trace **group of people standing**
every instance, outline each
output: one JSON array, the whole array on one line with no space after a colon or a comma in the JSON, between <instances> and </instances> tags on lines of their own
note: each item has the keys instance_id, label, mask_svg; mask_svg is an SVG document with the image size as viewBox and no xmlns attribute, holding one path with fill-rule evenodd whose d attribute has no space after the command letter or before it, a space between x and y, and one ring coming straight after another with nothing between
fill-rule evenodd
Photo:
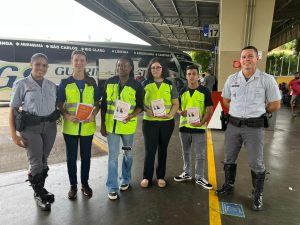
<instances>
[{"instance_id":1,"label":"group of people standing","mask_svg":"<svg viewBox=\"0 0 300 225\"><path fill-rule=\"evenodd\" d=\"M34 196L39 206L44 210L50 210L51 206L55 199L54 195L45 189L45 181L49 169L47 162L48 157L56 137L56 121L58 108L63 118L62 130L66 146L67 163L70 185L68 198L72 200L76 199L77 193L77 168L76 164L78 147L80 145L81 165L81 192L90 198L94 193L88 183L89 177L92 139L96 129L95 115L101 110L101 134L108 139L108 172L106 184L109 200L115 200L119 198L119 191L125 191L130 188L133 157L134 136L136 132L139 113L144 112L142 129L144 137L145 151L144 168L140 184L141 188L149 188L153 183L153 178L156 154L157 158L156 176L158 188L165 188L167 184L165 177L168 145L175 126L174 117L176 113L180 113L179 136L182 147L183 167L183 172L173 179L177 182L192 180L192 145L195 152L195 183L206 189L212 189L212 185L205 179L206 145L205 125L213 112L213 103L209 89L199 84L199 72L197 66L191 65L186 68L187 85L178 92L172 81L166 79L169 75L169 70L160 58L154 58L150 61L146 73L146 79L142 84L133 78L134 66L132 59L126 56L120 57L116 64L116 75L108 79L104 86L104 90L99 90L94 79L88 76L85 70L87 63L87 56L84 51L76 50L71 54L71 64L73 68L73 75L62 80L57 91L54 83L44 78L48 67L48 60L46 55L39 53L32 56L31 61L32 72L29 76L18 81L14 84L10 113L10 128L12 139L17 145L26 148L30 167L28 178L34 191ZM244 142L248 152L252 176L254 180L254 207L259 210L262 205L262 188L265 175L265 168L263 162L263 135L261 126L256 129L245 124L233 124L241 118L257 118L267 111L271 112L278 109L277 93L273 86L273 80L256 69L256 61L258 57L256 48L251 46L242 50L241 60L245 68L240 73L231 76L224 86L223 95L225 105L230 108L231 120L225 135L225 184L215 193L220 196L232 193L236 170L236 161L240 148ZM249 109L244 105L241 90L240 86L245 86L249 81L250 85L259 85L260 79L264 79L266 86L254 90L253 99L260 102L253 102L253 107L260 111L242 111L240 107ZM90 104L95 108L90 117L83 121L78 120L75 113L78 102ZM16 109L21 108L27 114L25 128L20 130L20 136L16 131ZM121 103L129 105L129 114L121 121L114 117L116 105ZM154 101L162 101L166 112L156 115L152 107ZM118 173L118 158L120 150L124 152L122 160L122 167L120 177ZM199 114L195 121L189 122L191 109L196 110ZM34 118L37 122L33 125L28 118ZM267 99L269 103L266 108L262 104ZM264 87L268 92L266 97L263 92Z\"/></svg>"},{"instance_id":2,"label":"group of people standing","mask_svg":"<svg viewBox=\"0 0 300 225\"><path fill-rule=\"evenodd\" d=\"M152 185L154 171L155 159L157 153L157 160L156 175L158 187L163 188L167 185L165 178L168 145L175 126L174 115L178 112L180 96L176 88L170 80L166 79L169 75L169 70L161 59L157 58L153 58L149 64L146 73L146 80L141 84L133 78L134 65L131 59L127 57L122 57L117 60L116 76L109 78L104 87L104 92L101 103L101 134L107 138L109 151L108 162L108 176L106 184L108 191L108 199L115 200L119 198L119 191L126 191L130 186L131 178L132 156L134 135L137 127L137 115L144 111L142 130L144 135L145 151L143 178L140 184L141 188L147 188ZM198 90L198 68L192 65L187 72L188 84L193 83L192 89L196 92L184 98L184 107L180 108L182 117L186 117L186 111L187 105L190 107L198 107L204 117L201 121L191 125L183 121L180 127L189 127L186 131L181 131L189 133L192 130L206 130L203 126L210 115L211 110L205 111L206 106L211 108L212 103L209 91L204 87ZM201 180L201 186L207 186L209 190L212 186L204 179L204 175L205 143L205 138L202 138L201 152L203 156L199 153L197 159L197 180ZM131 104L128 116L122 121L115 120L113 116L117 100ZM165 108L165 113L160 115L155 115L152 109L152 102L157 100L162 100ZM190 152L191 137L182 136L181 140L185 142L184 149L186 149L184 156ZM121 149L124 151L122 162L122 168L120 178L118 176L118 156ZM191 157L186 157L184 169L192 176L191 161ZM120 141L122 141L122 148L120 149ZM183 181L177 179L173 178L177 181ZM197 97L192 98L193 94ZM193 73L193 75L188 75L189 73Z\"/></svg>"},{"instance_id":3,"label":"group of people standing","mask_svg":"<svg viewBox=\"0 0 300 225\"><path fill-rule=\"evenodd\" d=\"M108 173L106 185L109 199L114 200L119 198L118 190L125 191L130 187L133 156L133 143L138 121L137 115L144 110L143 123L143 132L145 140L145 155L143 177L140 186L147 189L152 183L156 154L158 159L156 171L157 184L161 189L167 186L165 179L167 155L167 148L175 126L174 115L178 112L180 95L185 95L180 110L181 117L180 132L189 134L180 137L184 147L185 168L186 174L192 175L190 149L192 139L202 151L197 151L196 175L197 181L200 185L211 187L204 178L205 142L204 133L205 127L203 126L210 115L212 102L209 91L204 87L199 88L198 82L199 76L197 66L187 68L188 88L180 94L170 80L166 79L169 75L169 70L160 58L152 59L146 72L147 79L142 84L134 79L134 65L131 58L123 56L118 59L116 65L116 75L108 79L104 86L104 90L99 90L94 79L86 73L87 57L85 51L75 50L71 56L71 63L73 70L72 76L62 80L58 87L52 82L45 78L48 67L48 57L41 53L34 54L31 59L32 72L29 76L16 82L13 89L10 112L10 130L13 141L20 146L26 148L30 167L28 179L34 191L35 199L42 210L50 210L55 198L54 194L47 191L45 187L45 182L49 169L47 160L54 143L57 131L56 121L62 114L62 131L66 147L66 156L70 187L67 198L74 200L77 196L77 161L78 146L80 147L81 165L81 190L84 195L92 198L93 192L88 182L89 178L92 140L96 129L96 122L95 117L101 108L101 134L107 138L109 152L108 161ZM90 117L81 122L75 115L78 103L92 104L94 109ZM121 121L115 119L114 114L117 101L125 102L130 104L129 113L125 119ZM185 119L187 107L198 107L203 118L194 124L188 124ZM166 113L158 116L153 113L151 105L154 100L163 100ZM122 173L118 177L118 158L120 150L123 150ZM22 113L25 126L22 130L18 129L15 120ZM33 117L37 121L33 125L31 121ZM202 138L198 142L197 134ZM176 181L181 181L177 176ZM58 112L58 116L52 117ZM122 140L122 148L119 147Z\"/></svg>"}]
</instances>

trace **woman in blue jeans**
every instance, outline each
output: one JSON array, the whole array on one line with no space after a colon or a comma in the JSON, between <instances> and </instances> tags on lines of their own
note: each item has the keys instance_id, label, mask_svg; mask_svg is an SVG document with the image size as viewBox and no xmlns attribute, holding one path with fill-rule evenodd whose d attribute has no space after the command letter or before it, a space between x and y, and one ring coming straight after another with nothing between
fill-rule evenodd
<instances>
[{"instance_id":1,"label":"woman in blue jeans","mask_svg":"<svg viewBox=\"0 0 300 225\"><path fill-rule=\"evenodd\" d=\"M98 88L94 79L88 76L88 74L85 70L87 63L87 56L84 51L76 50L72 52L71 59L71 63L73 68L73 72L72 76L62 80L59 86L58 93L58 99L57 101L60 109L63 115L63 133L66 145L68 173L71 187L67 197L71 200L76 199L77 195L77 164L76 166L78 147L78 142L80 145L81 167L81 189L84 195L91 198L93 193L88 183L89 177L92 141L94 133L96 129L96 124L95 117L99 110L99 101L100 97ZM76 109L79 103L89 104L94 107L92 114L84 120L81 120L75 115Z\"/></svg>"},{"instance_id":2,"label":"woman in blue jeans","mask_svg":"<svg viewBox=\"0 0 300 225\"><path fill-rule=\"evenodd\" d=\"M119 58L116 65L116 75L108 79L105 84L103 97L101 103L101 134L107 138L109 151L108 162L108 175L106 184L108 191L108 196L110 200L115 200L119 198L118 190L125 191L130 187L132 162L133 160L132 154L133 140L137 125L137 115L142 111L143 105L143 89L140 83L133 78L134 67L133 62L130 58L124 56ZM122 173L120 177L120 187L118 180L118 157L120 150L120 141L121 139L123 144L122 151L123 149Z\"/></svg>"}]
</instances>

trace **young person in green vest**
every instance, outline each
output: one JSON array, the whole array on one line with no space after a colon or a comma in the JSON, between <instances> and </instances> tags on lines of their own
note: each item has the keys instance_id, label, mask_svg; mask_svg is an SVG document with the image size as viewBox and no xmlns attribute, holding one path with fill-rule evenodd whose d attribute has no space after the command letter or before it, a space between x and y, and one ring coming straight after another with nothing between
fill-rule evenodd
<instances>
[{"instance_id":1,"label":"young person in green vest","mask_svg":"<svg viewBox=\"0 0 300 225\"><path fill-rule=\"evenodd\" d=\"M108 162L108 173L106 185L108 192L108 196L110 200L115 200L119 198L119 190L126 191L130 187L131 177L131 171L133 159L132 153L133 149L133 141L138 121L137 115L143 110L143 89L140 83L134 79L134 65L132 59L124 56L117 60L116 69L116 75L108 79L105 84L103 97L101 103L101 134L107 138L109 151ZM120 178L118 178L118 158L120 150L120 140L122 140L123 146L122 172ZM123 110L119 110L119 104L127 105L130 107L127 116L125 113L123 120L122 115ZM121 114L118 120L116 116L113 115L120 111Z\"/></svg>"},{"instance_id":2,"label":"young person in green vest","mask_svg":"<svg viewBox=\"0 0 300 225\"><path fill-rule=\"evenodd\" d=\"M144 90L145 91L144 102L143 132L145 143L145 153L144 166L143 179L140 184L142 188L147 188L152 182L156 152L158 152L158 159L156 171L157 185L163 189L166 185L165 179L167 152L168 144L174 129L174 118L173 118L177 111L179 106L177 89L170 80L166 79L169 75L169 70L160 58L155 58L150 61L146 74L147 80L143 82ZM165 109L165 113L159 114L155 114L154 112L157 108L153 103L157 101L162 101Z\"/></svg>"},{"instance_id":3,"label":"young person in green vest","mask_svg":"<svg viewBox=\"0 0 300 225\"><path fill-rule=\"evenodd\" d=\"M211 97L210 90L198 83L199 78L198 67L194 65L189 65L186 70L186 77L188 84L179 92L180 110L180 122L179 129L180 135L179 135L182 147L183 164L183 173L178 176L174 177L174 180L178 182L192 180L192 163L191 159L193 150L195 153L195 183L207 189L212 189L212 185L204 178L204 174L206 158L206 137L205 132L206 128L205 124L211 115L213 110L213 103ZM195 118L192 118L191 114L195 114ZM191 147L193 142L193 148Z\"/></svg>"},{"instance_id":4,"label":"young person in green vest","mask_svg":"<svg viewBox=\"0 0 300 225\"><path fill-rule=\"evenodd\" d=\"M80 144L81 168L81 190L85 196L92 197L93 192L88 183L89 177L92 141L96 128L96 124L95 117L99 110L99 102L100 96L98 88L94 79L88 76L88 74L85 70L87 63L87 56L85 52L80 50L76 50L72 52L71 59L71 63L73 70L72 76L62 80L58 89L58 105L63 115L63 119L62 130L66 146L67 163L70 185L70 190L68 193L68 198L73 201L77 196L77 165L76 165L78 149L78 144ZM75 114L78 103L86 103L94 106L94 109L90 117L83 121L79 121Z\"/></svg>"}]
</instances>

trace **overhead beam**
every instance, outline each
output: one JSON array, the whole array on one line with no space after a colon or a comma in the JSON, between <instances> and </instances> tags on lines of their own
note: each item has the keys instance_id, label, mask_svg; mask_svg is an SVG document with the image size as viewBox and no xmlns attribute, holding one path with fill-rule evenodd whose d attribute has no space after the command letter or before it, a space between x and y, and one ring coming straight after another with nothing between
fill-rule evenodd
<instances>
[{"instance_id":1,"label":"overhead beam","mask_svg":"<svg viewBox=\"0 0 300 225\"><path fill-rule=\"evenodd\" d=\"M147 0L149 1L151 5L157 13L159 16L163 18L162 14L158 9L155 4L154 1L155 0ZM173 33L173 32L169 26L167 25L167 27L169 30L169 31ZM168 24L167 23L167 22L163 19L164 23Z\"/></svg>"},{"instance_id":2,"label":"overhead beam","mask_svg":"<svg viewBox=\"0 0 300 225\"><path fill-rule=\"evenodd\" d=\"M269 44L269 50L271 50L286 43L295 39L299 37L300 35L300 20L299 20L297 21L296 21L292 24L284 29L283 29L276 33L271 36Z\"/></svg>"},{"instance_id":3,"label":"overhead beam","mask_svg":"<svg viewBox=\"0 0 300 225\"><path fill-rule=\"evenodd\" d=\"M183 26L183 23L181 17L179 13L176 5L174 1L175 0L171 0L171 2L178 17L181 25L181 27L183 30L183 31L186 35L187 39L189 39L189 37L186 30Z\"/></svg>"},{"instance_id":4,"label":"overhead beam","mask_svg":"<svg viewBox=\"0 0 300 225\"><path fill-rule=\"evenodd\" d=\"M165 26L171 28L169 27L182 28L196 30L203 30L203 27L187 26L182 26L178 24L170 24L162 23L164 24L160 23L147 21L138 21L130 20L129 22L135 23L150 24L157 26L163 26L161 27ZM170 33L174 33L173 31Z\"/></svg>"},{"instance_id":5,"label":"overhead beam","mask_svg":"<svg viewBox=\"0 0 300 225\"><path fill-rule=\"evenodd\" d=\"M198 40L183 39L173 38L169 38L154 36L149 36L149 37L158 39L162 39L172 41L186 42L195 43L207 44L211 45L211 42Z\"/></svg>"},{"instance_id":6,"label":"overhead beam","mask_svg":"<svg viewBox=\"0 0 300 225\"><path fill-rule=\"evenodd\" d=\"M131 0L129 0L129 1L134 8L140 13L142 17L148 20L147 16L143 13L141 9ZM152 24L151 24L154 29L159 33L162 35L164 35L159 31L161 30L159 30Z\"/></svg>"},{"instance_id":7,"label":"overhead beam","mask_svg":"<svg viewBox=\"0 0 300 225\"><path fill-rule=\"evenodd\" d=\"M220 2L220 0L181 0L179 1L186 2L195 2L210 3L214 3L219 4Z\"/></svg>"},{"instance_id":8,"label":"overhead beam","mask_svg":"<svg viewBox=\"0 0 300 225\"><path fill-rule=\"evenodd\" d=\"M291 9L287 10L283 10L280 12L276 14L274 14L274 20L283 19L287 19L300 18L300 14L298 10L296 9Z\"/></svg>"},{"instance_id":9,"label":"overhead beam","mask_svg":"<svg viewBox=\"0 0 300 225\"><path fill-rule=\"evenodd\" d=\"M287 1L279 8L278 8L274 14L275 15L285 8L293 2L293 0L289 0Z\"/></svg>"},{"instance_id":10,"label":"overhead beam","mask_svg":"<svg viewBox=\"0 0 300 225\"><path fill-rule=\"evenodd\" d=\"M196 47L189 46L191 47L187 46L173 45L164 44L160 44L163 46L166 46L170 48L171 47L177 48L177 49L185 51L193 51L191 50L198 51L204 51L202 50L206 51L210 51L206 48Z\"/></svg>"},{"instance_id":11,"label":"overhead beam","mask_svg":"<svg viewBox=\"0 0 300 225\"><path fill-rule=\"evenodd\" d=\"M176 37L171 33L164 33L164 36L158 36L155 34L151 34L147 37L154 38L164 38L171 39L169 38L173 39L177 38L178 39L186 39L186 35L181 33L177 33ZM200 35L201 34L189 34L190 37L195 37L191 39L193 39L193 40L197 39ZM202 42L201 38L200 39Z\"/></svg>"}]
</instances>

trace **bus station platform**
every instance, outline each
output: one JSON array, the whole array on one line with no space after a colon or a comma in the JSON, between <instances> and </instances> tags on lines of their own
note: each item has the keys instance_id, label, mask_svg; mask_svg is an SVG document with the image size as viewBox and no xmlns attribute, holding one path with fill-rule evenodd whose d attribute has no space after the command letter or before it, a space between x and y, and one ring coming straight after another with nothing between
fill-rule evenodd
<instances>
[{"instance_id":1,"label":"bus station platform","mask_svg":"<svg viewBox=\"0 0 300 225\"><path fill-rule=\"evenodd\" d=\"M93 197L88 199L79 191L76 201L70 201L67 197L69 186L66 162L51 164L48 178L46 182L46 188L55 194L55 201L50 212L41 211L35 203L32 189L26 181L27 170L0 173L0 224L45 225L58 225L67 224L78 225L82 224L89 225L95 224L104 225L230 225L300 225L300 219L299 207L300 203L300 183L299 179L300 171L299 163L300 155L300 140L299 136L300 126L300 117L291 117L290 109L284 107L278 111L276 124L274 130L265 130L265 160L267 171L264 192L264 211L256 212L251 210L251 175L247 160L245 149L241 150L238 161L237 175L234 194L230 196L218 199L214 193L217 186L222 186L224 179L223 166L224 132L217 130L211 130L207 131L208 145L208 155L207 178L214 186L213 190L205 190L193 181L176 183L173 178L182 172L182 164L181 148L178 135L178 128L175 128L168 150L167 171L166 176L167 188L158 188L155 179L151 188L143 189L139 185L142 178L144 157L144 143L141 128L141 116L138 130L135 137L134 158L131 188L124 192L120 192L120 200L112 201L108 199L105 185L107 173L107 154L96 155L92 158L89 184L93 190ZM107 151L107 148L98 137L94 144ZM80 174L80 163L78 162L78 174ZM178 117L176 121L178 126Z\"/></svg>"}]
</instances>

